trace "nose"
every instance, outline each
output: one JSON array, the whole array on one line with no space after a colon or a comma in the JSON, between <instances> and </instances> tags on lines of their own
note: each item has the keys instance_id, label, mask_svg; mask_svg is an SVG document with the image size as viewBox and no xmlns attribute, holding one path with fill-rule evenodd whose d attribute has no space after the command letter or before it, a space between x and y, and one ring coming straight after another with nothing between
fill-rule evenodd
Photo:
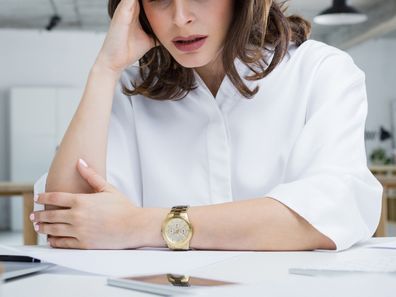
<instances>
[{"instance_id":1,"label":"nose","mask_svg":"<svg viewBox=\"0 0 396 297\"><path fill-rule=\"evenodd\" d=\"M195 19L195 17L191 9L190 5L189 0L174 0L173 3L173 20L174 24L178 26L178 27L182 27L193 22Z\"/></svg>"}]
</instances>

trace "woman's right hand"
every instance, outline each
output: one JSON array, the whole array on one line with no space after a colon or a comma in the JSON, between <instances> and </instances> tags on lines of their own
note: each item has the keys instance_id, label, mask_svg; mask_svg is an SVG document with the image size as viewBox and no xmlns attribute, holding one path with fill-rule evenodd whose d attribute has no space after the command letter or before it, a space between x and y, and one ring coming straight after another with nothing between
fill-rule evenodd
<instances>
[{"instance_id":1,"label":"woman's right hand","mask_svg":"<svg viewBox=\"0 0 396 297\"><path fill-rule=\"evenodd\" d=\"M133 64L137 61L156 45L153 38L152 38L143 30L139 20L140 5L138 0L121 0L114 14L107 34L102 47L99 53L95 64L119 74L127 67Z\"/></svg>"}]
</instances>

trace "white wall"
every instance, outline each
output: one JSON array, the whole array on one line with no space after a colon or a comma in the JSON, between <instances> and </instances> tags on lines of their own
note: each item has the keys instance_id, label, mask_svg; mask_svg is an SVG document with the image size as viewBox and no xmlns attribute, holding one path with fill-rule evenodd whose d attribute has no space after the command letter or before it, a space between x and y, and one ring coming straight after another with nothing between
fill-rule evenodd
<instances>
[{"instance_id":1,"label":"white wall","mask_svg":"<svg viewBox=\"0 0 396 297\"><path fill-rule=\"evenodd\" d=\"M15 86L42 86L65 87L84 87L90 67L93 63L104 39L104 33L78 32L66 32L26 30L0 30L0 180L8 180L9 174L8 149L9 145L8 124L8 90ZM0 230L7 219L8 212L1 211L5 206L5 200L0 198Z\"/></svg>"},{"instance_id":2,"label":"white wall","mask_svg":"<svg viewBox=\"0 0 396 297\"><path fill-rule=\"evenodd\" d=\"M387 130L391 130L391 102L396 100L396 39L377 39L365 43L353 48L348 51L353 58L355 62L366 74L366 79L369 107L369 112L366 124L366 130L378 132L380 125L384 126ZM391 139L380 143L378 133L374 141L366 141L366 146L367 152L369 155L374 148L381 147L385 149L391 154Z\"/></svg>"}]
</instances>

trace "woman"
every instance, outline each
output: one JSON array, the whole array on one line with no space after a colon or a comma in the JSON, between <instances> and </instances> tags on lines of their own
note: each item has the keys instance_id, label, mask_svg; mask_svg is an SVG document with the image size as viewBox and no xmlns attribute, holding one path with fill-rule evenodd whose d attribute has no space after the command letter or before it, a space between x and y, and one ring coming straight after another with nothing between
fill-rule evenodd
<instances>
[{"instance_id":1,"label":"woman","mask_svg":"<svg viewBox=\"0 0 396 297\"><path fill-rule=\"evenodd\" d=\"M346 53L316 41L306 41L309 30L309 24L299 17L285 17L279 5L271 0L161 0L110 0L109 11L112 21L102 48L90 73L84 94L51 166L46 183L46 191L35 198L36 202L47 206L47 210L32 213L31 218L38 233L49 234L49 242L52 247L95 249L117 249L147 246L167 246L172 249L279 250L345 249L357 242L368 238L374 233L379 218L381 187L367 168L364 144L364 126L367 109L364 76Z\"/></svg>"}]
</instances>

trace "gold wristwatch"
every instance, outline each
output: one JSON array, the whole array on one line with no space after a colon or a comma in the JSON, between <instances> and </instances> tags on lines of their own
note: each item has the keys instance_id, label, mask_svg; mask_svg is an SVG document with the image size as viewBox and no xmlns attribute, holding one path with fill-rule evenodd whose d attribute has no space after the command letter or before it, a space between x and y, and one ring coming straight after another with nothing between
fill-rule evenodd
<instances>
[{"instance_id":1,"label":"gold wristwatch","mask_svg":"<svg viewBox=\"0 0 396 297\"><path fill-rule=\"evenodd\" d=\"M161 232L164 239L169 249L176 250L188 250L193 233L193 229L188 217L187 212L188 206L174 206L171 210L165 219L162 225Z\"/></svg>"}]
</instances>

